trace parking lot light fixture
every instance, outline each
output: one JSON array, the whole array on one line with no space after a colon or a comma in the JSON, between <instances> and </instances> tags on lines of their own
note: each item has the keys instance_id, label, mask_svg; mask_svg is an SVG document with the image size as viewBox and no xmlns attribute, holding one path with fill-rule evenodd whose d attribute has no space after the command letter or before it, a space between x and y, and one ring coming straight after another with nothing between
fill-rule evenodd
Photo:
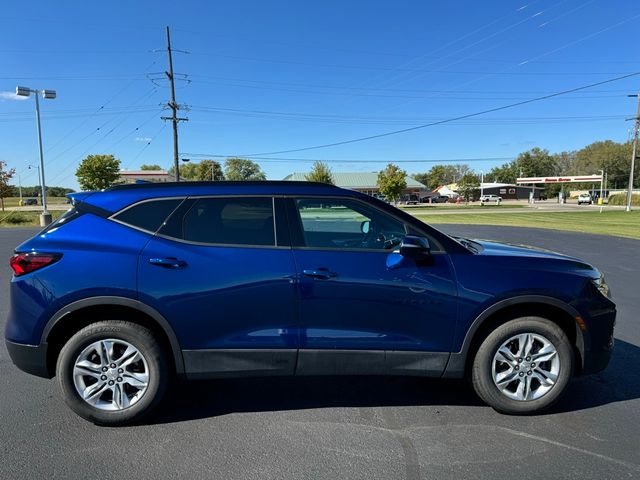
<instances>
[{"instance_id":1,"label":"parking lot light fixture","mask_svg":"<svg viewBox=\"0 0 640 480\"><path fill-rule=\"evenodd\" d=\"M35 98L36 112L36 118L39 150L40 162L39 172L43 210L40 216L40 226L46 226L50 223L52 218L47 209L46 191L45 182L45 174L43 152L41 127L39 101L39 95L42 95L44 99L56 99L56 91L52 90L39 90L21 86L16 86L16 95L27 97L33 93Z\"/></svg>"}]
</instances>

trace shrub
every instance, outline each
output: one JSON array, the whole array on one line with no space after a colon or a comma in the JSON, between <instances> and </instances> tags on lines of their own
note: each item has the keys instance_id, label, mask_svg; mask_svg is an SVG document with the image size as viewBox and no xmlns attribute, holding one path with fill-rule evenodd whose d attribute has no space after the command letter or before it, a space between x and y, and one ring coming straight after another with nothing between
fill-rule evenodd
<instances>
[{"instance_id":1,"label":"shrub","mask_svg":"<svg viewBox=\"0 0 640 480\"><path fill-rule=\"evenodd\" d=\"M619 194L615 194L610 196L608 200L608 205L620 205L618 206L626 205L627 199L627 195L623 193ZM636 206L640 206L640 194L632 194L632 205Z\"/></svg>"},{"instance_id":2,"label":"shrub","mask_svg":"<svg viewBox=\"0 0 640 480\"><path fill-rule=\"evenodd\" d=\"M15 214L10 214L4 218L0 219L0 223L4 223L17 225L18 224L29 223L31 220L27 217L18 213L13 213Z\"/></svg>"}]
</instances>

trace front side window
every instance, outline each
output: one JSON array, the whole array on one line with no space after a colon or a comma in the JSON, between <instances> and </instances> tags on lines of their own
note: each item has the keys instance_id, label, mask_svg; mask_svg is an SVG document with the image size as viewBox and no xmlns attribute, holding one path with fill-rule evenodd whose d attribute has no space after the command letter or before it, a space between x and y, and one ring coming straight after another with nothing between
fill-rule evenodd
<instances>
[{"instance_id":1,"label":"front side window","mask_svg":"<svg viewBox=\"0 0 640 480\"><path fill-rule=\"evenodd\" d=\"M406 232L404 223L370 206L360 202L347 199L317 198L304 198L296 200L296 207L302 228L305 246L320 248L369 249L390 250L397 246Z\"/></svg>"},{"instance_id":2,"label":"front side window","mask_svg":"<svg viewBox=\"0 0 640 480\"><path fill-rule=\"evenodd\" d=\"M273 207L273 200L269 197L240 197L236 198L204 198L196 200L192 207L185 215L182 222L182 232L184 240L202 243L217 244L248 245L275 246L275 241Z\"/></svg>"}]
</instances>

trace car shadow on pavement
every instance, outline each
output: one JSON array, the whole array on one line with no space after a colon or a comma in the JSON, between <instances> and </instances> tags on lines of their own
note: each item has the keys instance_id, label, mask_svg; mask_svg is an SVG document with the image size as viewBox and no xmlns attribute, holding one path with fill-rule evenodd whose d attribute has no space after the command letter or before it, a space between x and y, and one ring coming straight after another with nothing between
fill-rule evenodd
<instances>
[{"instance_id":1,"label":"car shadow on pavement","mask_svg":"<svg viewBox=\"0 0 640 480\"><path fill-rule=\"evenodd\" d=\"M570 386L566 395L553 408L553 412L564 412L582 410L612 403L640 398L640 347L621 340L616 339L615 348L610 363L604 371L593 375L575 378Z\"/></svg>"},{"instance_id":2,"label":"car shadow on pavement","mask_svg":"<svg viewBox=\"0 0 640 480\"><path fill-rule=\"evenodd\" d=\"M152 424L172 423L244 412L269 412L321 408L346 407L433 406L483 406L467 382L462 380L429 379L416 377L321 376L317 377L271 377L182 382L174 385L158 411L143 423ZM563 399L548 412L552 414L586 409L621 401L640 398L640 347L617 339L613 357L607 369L598 374L574 379Z\"/></svg>"}]
</instances>

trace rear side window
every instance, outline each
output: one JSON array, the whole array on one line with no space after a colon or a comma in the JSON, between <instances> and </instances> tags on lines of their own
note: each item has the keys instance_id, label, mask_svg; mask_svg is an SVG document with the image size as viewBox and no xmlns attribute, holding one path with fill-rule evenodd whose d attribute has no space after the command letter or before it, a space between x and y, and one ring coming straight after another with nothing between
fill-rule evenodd
<instances>
[{"instance_id":1,"label":"rear side window","mask_svg":"<svg viewBox=\"0 0 640 480\"><path fill-rule=\"evenodd\" d=\"M249 245L274 246L275 242L273 206L273 199L269 197L240 197L236 198L204 198L196 200L192 208L187 212L182 221L182 231L184 240L201 243L216 244Z\"/></svg>"},{"instance_id":2,"label":"rear side window","mask_svg":"<svg viewBox=\"0 0 640 480\"><path fill-rule=\"evenodd\" d=\"M64 224L67 223L81 215L81 213L74 207L72 207L55 220L50 224L43 229L39 234L43 234L60 227Z\"/></svg>"},{"instance_id":3,"label":"rear side window","mask_svg":"<svg viewBox=\"0 0 640 480\"><path fill-rule=\"evenodd\" d=\"M182 201L182 199L163 199L141 202L118 213L113 218L120 222L151 232L155 233L166 219Z\"/></svg>"}]
</instances>

